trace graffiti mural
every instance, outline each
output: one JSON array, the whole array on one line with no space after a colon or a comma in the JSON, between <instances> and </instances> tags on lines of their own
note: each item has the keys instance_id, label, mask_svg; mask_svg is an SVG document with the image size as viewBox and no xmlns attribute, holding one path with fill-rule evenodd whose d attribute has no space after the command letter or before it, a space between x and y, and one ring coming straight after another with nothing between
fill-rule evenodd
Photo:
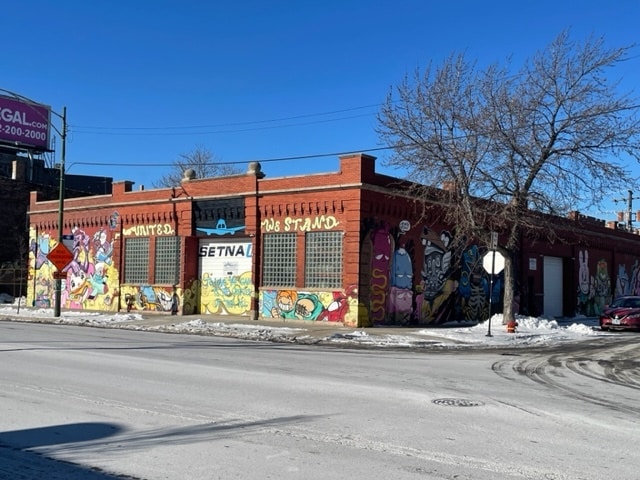
<instances>
[{"instance_id":1,"label":"graffiti mural","mask_svg":"<svg viewBox=\"0 0 640 480\"><path fill-rule=\"evenodd\" d=\"M579 262L578 271L577 306L576 313L587 316L598 316L606 305L611 302L611 290L612 284L606 260L601 259L596 262L595 275L591 274L589 262L589 254L588 250L580 250L578 257ZM623 268L622 275L619 275L616 285L616 289L633 289L633 281L628 284L625 278L624 266L620 266Z\"/></svg>"},{"instance_id":2,"label":"graffiti mural","mask_svg":"<svg viewBox=\"0 0 640 480\"><path fill-rule=\"evenodd\" d=\"M491 293L495 303L499 302L503 291L502 275L495 275L493 292L490 292L488 275L483 269L480 248L475 244L466 245L463 240L456 240L449 230L437 229L427 226L418 226L419 231L411 235L411 225L405 220L394 226L369 218L362 223L364 233L361 239L361 264L369 267L362 273L363 283L369 288L364 297L369 319L372 325L438 325L451 320L482 321L488 319L489 297ZM419 238L419 246L413 242L415 237Z\"/></svg>"},{"instance_id":3,"label":"graffiti mural","mask_svg":"<svg viewBox=\"0 0 640 480\"><path fill-rule=\"evenodd\" d=\"M443 323L450 318L452 306L450 300L454 299L454 293L458 282L452 277L453 265L452 236L447 230L443 230L439 233L427 227L423 227L423 232L421 236L421 242L424 248L422 262L421 277L422 281L418 286L418 292L422 294L416 299L418 322L424 324L433 323L438 324Z\"/></svg>"},{"instance_id":4,"label":"graffiti mural","mask_svg":"<svg viewBox=\"0 0 640 480\"><path fill-rule=\"evenodd\" d=\"M56 243L47 232L38 235L35 229L30 228L29 233L29 264L27 302L33 306L41 308L49 308L53 306L55 290L55 281L52 276L56 269L47 259L47 255Z\"/></svg>"},{"instance_id":5,"label":"graffiti mural","mask_svg":"<svg viewBox=\"0 0 640 480\"><path fill-rule=\"evenodd\" d=\"M371 321L374 325L386 323L386 309L391 283L391 269L392 255L394 248L394 241L392 236L389 232L388 226L381 225L372 231L368 239L371 245L371 259L370 268L371 273L370 278L370 309L369 313Z\"/></svg>"},{"instance_id":6,"label":"graffiti mural","mask_svg":"<svg viewBox=\"0 0 640 480\"><path fill-rule=\"evenodd\" d=\"M148 311L174 313L178 311L180 306L180 289L173 289L169 287L160 287L142 284L140 285L123 285L121 294L127 311Z\"/></svg>"},{"instance_id":7,"label":"graffiti mural","mask_svg":"<svg viewBox=\"0 0 640 480\"><path fill-rule=\"evenodd\" d=\"M200 296L200 281L197 279L192 279L191 281L187 282L187 286L183 292L183 306L182 310L183 314L187 315L197 313L197 309Z\"/></svg>"},{"instance_id":8,"label":"graffiti mural","mask_svg":"<svg viewBox=\"0 0 640 480\"><path fill-rule=\"evenodd\" d=\"M632 268L632 270L629 288L629 294L634 295L640 295L640 262L636 259Z\"/></svg>"},{"instance_id":9,"label":"graffiti mural","mask_svg":"<svg viewBox=\"0 0 640 480\"><path fill-rule=\"evenodd\" d=\"M202 276L200 288L200 313L204 314L245 315L249 313L251 306L251 299L253 295L253 284L251 280L251 272L247 271L237 275L232 275L220 277L216 277L207 273Z\"/></svg>"},{"instance_id":10,"label":"graffiti mural","mask_svg":"<svg viewBox=\"0 0 640 480\"><path fill-rule=\"evenodd\" d=\"M597 263L596 267L595 282L595 294L594 301L598 316L601 313L605 306L609 304L611 300L611 280L608 271L608 265L605 259L600 259Z\"/></svg>"},{"instance_id":11,"label":"graffiti mural","mask_svg":"<svg viewBox=\"0 0 640 480\"><path fill-rule=\"evenodd\" d=\"M357 290L356 286L351 286L343 291L308 292L285 289L279 290L265 290L260 293L260 313L262 317L275 318L335 322L344 322L349 315L351 306L357 303Z\"/></svg>"},{"instance_id":12,"label":"graffiti mural","mask_svg":"<svg viewBox=\"0 0 640 480\"><path fill-rule=\"evenodd\" d=\"M595 295L594 281L590 274L588 262L588 251L579 251L578 283L577 296L577 313L591 316L595 314L595 309L593 303L593 299Z\"/></svg>"},{"instance_id":13,"label":"graffiti mural","mask_svg":"<svg viewBox=\"0 0 640 480\"><path fill-rule=\"evenodd\" d=\"M90 233L76 226L72 230L73 243L71 249L74 258L64 270L60 300L61 308L79 310L97 310L116 311L118 307L119 285L119 273L113 264L113 240L111 227L101 227ZM57 243L48 232L37 232L33 228L30 232L30 266L29 299L34 306L43 307L51 307L55 300L55 285L54 274L57 270L48 260L46 256Z\"/></svg>"},{"instance_id":14,"label":"graffiti mural","mask_svg":"<svg viewBox=\"0 0 640 480\"><path fill-rule=\"evenodd\" d=\"M631 287L630 279L625 264L619 264L618 267L618 272L616 282L615 296L630 295Z\"/></svg>"},{"instance_id":15,"label":"graffiti mural","mask_svg":"<svg viewBox=\"0 0 640 480\"><path fill-rule=\"evenodd\" d=\"M482 258L479 252L477 245L472 245L463 253L460 279L458 289L460 296L460 306L462 318L471 320L474 319L480 320L489 318L489 298L490 282L486 275L482 265ZM499 287L493 289L499 291Z\"/></svg>"},{"instance_id":16,"label":"graffiti mural","mask_svg":"<svg viewBox=\"0 0 640 480\"><path fill-rule=\"evenodd\" d=\"M410 251L411 249L405 241L399 241L399 246L393 253L391 269L391 285L388 302L388 316L392 324L404 325L408 325L412 322L413 306L413 264Z\"/></svg>"}]
</instances>

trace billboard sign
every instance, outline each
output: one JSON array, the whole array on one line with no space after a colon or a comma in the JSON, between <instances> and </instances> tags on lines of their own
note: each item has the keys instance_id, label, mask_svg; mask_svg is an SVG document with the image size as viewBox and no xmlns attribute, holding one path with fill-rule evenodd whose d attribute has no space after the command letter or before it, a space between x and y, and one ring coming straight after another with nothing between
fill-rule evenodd
<instances>
[{"instance_id":1,"label":"billboard sign","mask_svg":"<svg viewBox=\"0 0 640 480\"><path fill-rule=\"evenodd\" d=\"M0 146L7 145L20 149L50 150L51 108L45 105L30 102L26 100L12 98L0 95Z\"/></svg>"}]
</instances>

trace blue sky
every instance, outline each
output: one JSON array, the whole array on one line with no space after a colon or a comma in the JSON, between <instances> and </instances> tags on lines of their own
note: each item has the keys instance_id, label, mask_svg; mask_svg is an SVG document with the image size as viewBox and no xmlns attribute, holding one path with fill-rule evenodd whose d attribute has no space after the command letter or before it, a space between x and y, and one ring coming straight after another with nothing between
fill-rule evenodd
<instances>
[{"instance_id":1,"label":"blue sky","mask_svg":"<svg viewBox=\"0 0 640 480\"><path fill-rule=\"evenodd\" d=\"M501 61L512 54L515 64L550 43L563 29L570 28L573 39L582 39L591 34L604 36L609 46L629 45L639 41L640 3L636 0L596 1L590 0L444 1L418 0L374 1L354 0L290 1L114 0L107 3L82 0L13 0L2 4L2 53L0 87L49 105L60 114L66 105L69 128L66 159L69 173L109 176L148 187L167 171L172 160L203 145L224 162L237 162L243 170L249 161L260 160L268 177L338 170L337 153L382 148L375 132L377 112L391 86L400 82L405 74L459 52L482 63ZM640 46L637 56L613 72L628 90L634 89L640 74ZM382 150L370 152L379 158L377 170L401 177L402 173L382 167L387 154ZM323 154L330 156L278 161L274 159ZM626 197L627 189L623 187L611 197Z\"/></svg>"}]
</instances>

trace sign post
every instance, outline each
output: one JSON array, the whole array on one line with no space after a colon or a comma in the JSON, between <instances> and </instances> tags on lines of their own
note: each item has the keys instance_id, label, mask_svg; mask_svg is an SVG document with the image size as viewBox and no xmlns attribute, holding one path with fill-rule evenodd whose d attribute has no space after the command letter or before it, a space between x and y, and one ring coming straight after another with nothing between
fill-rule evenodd
<instances>
[{"instance_id":1,"label":"sign post","mask_svg":"<svg viewBox=\"0 0 640 480\"><path fill-rule=\"evenodd\" d=\"M492 309L493 287L494 275L501 272L504 268L504 256L496 250L498 242L498 232L491 232L491 236L490 251L484 254L483 259L483 266L486 272L490 274L489 308L488 330L486 336L491 337L491 323Z\"/></svg>"},{"instance_id":2,"label":"sign post","mask_svg":"<svg viewBox=\"0 0 640 480\"><path fill-rule=\"evenodd\" d=\"M56 282L56 294L54 308L54 317L60 317L60 306L62 290L62 280L64 277L63 269L73 260L73 254L62 242L58 242L47 255L47 259L56 267L57 271L53 276Z\"/></svg>"}]
</instances>

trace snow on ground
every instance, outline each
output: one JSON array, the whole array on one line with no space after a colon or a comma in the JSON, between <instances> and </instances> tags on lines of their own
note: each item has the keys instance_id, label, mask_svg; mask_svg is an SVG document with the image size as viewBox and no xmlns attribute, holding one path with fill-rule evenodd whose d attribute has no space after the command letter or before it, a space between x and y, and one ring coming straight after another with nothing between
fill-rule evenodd
<instances>
[{"instance_id":1,"label":"snow on ground","mask_svg":"<svg viewBox=\"0 0 640 480\"><path fill-rule=\"evenodd\" d=\"M616 335L599 330L597 318L584 317L562 320L517 316L518 325L515 333L507 333L501 313L494 315L490 323L452 322L441 326L428 328L412 328L388 327L357 329L323 323L308 326L303 322L291 322L291 327L270 325L266 322L239 321L237 316L221 322L219 316L214 319L195 316L183 321L182 317L155 315L142 315L138 313L110 313L75 311L63 311L59 317L54 317L52 308L25 308L23 298L20 303L0 297L0 319L115 328L174 333L183 333L222 336L253 340L260 340L289 343L305 343L340 344L377 347L404 347L411 348L426 347L456 348L472 346L514 347L550 345L558 342L586 340L598 336Z\"/></svg>"}]
</instances>

